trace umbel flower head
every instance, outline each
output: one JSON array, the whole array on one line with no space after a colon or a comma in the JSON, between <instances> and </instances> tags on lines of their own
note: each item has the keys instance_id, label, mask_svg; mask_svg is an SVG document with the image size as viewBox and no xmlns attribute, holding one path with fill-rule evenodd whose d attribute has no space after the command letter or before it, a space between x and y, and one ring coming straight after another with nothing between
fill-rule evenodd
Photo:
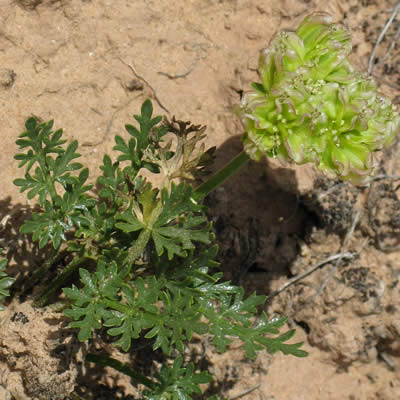
<instances>
[{"instance_id":1,"label":"umbel flower head","mask_svg":"<svg viewBox=\"0 0 400 400\"><path fill-rule=\"evenodd\" d=\"M400 125L400 116L394 105L386 98L378 94L375 82L365 75L355 71L348 60L352 48L350 34L344 26L333 23L331 17L323 13L316 13L306 18L295 31L280 31L260 56L259 65L261 83L253 83L253 91L244 96L238 110L246 132L243 137L244 149L251 159L258 160L264 155L277 158L284 162L294 162L300 164L312 162L323 172L330 177L337 177L355 184L365 184L374 172L376 165L374 153L391 143L399 131Z\"/></svg>"}]
</instances>

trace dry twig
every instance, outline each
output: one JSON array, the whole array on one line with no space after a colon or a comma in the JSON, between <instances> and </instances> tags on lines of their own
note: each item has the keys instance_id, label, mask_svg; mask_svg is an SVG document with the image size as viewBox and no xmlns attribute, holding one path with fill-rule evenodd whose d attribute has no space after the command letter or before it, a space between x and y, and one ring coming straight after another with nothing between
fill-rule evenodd
<instances>
[{"instance_id":1,"label":"dry twig","mask_svg":"<svg viewBox=\"0 0 400 400\"><path fill-rule=\"evenodd\" d=\"M181 79L185 78L193 72L197 65L198 61L202 60L201 59L201 57L197 57L186 72L185 73L173 75L166 72L160 71L159 70L158 74L166 77L169 79L173 80L177 79Z\"/></svg>"},{"instance_id":2,"label":"dry twig","mask_svg":"<svg viewBox=\"0 0 400 400\"><path fill-rule=\"evenodd\" d=\"M353 217L353 221L351 226L347 234L340 254L344 254L344 253L347 249L351 238L354 232L356 226L359 220L360 214L360 210L357 210ZM328 276L321 285L316 294L312 297L311 301L322 293L325 288L330 280L333 276L338 268L343 258L344 257L339 257L329 273Z\"/></svg>"},{"instance_id":3,"label":"dry twig","mask_svg":"<svg viewBox=\"0 0 400 400\"><path fill-rule=\"evenodd\" d=\"M125 62L125 61L120 58L119 58L121 62L127 66L133 73L137 79L141 80L143 82L149 87L153 94L154 98L160 107L161 108L169 114L170 114L169 110L162 104L157 95L155 90L146 79L137 73L136 70L133 65L130 64Z\"/></svg>"},{"instance_id":4,"label":"dry twig","mask_svg":"<svg viewBox=\"0 0 400 400\"><path fill-rule=\"evenodd\" d=\"M306 271L290 279L286 282L279 288L270 294L265 302L269 302L272 298L276 296L289 287L301 280L312 274L313 272L327 264L339 259L343 260L344 259L351 259L355 257L358 253L345 252L341 252L334 255L332 255L321 261Z\"/></svg>"},{"instance_id":5,"label":"dry twig","mask_svg":"<svg viewBox=\"0 0 400 400\"><path fill-rule=\"evenodd\" d=\"M126 107L135 99L139 97L141 95L138 95L131 98L126 102L115 110L111 116L110 120L107 124L106 128L102 137L99 141L95 142L92 142L86 141L82 143L82 146L87 147L97 146L103 143L106 139L107 138L112 126L115 117L117 113L118 113Z\"/></svg>"},{"instance_id":6,"label":"dry twig","mask_svg":"<svg viewBox=\"0 0 400 400\"><path fill-rule=\"evenodd\" d=\"M230 397L229 400L235 400L243 397L249 394L257 389L262 385L260 384L258 384L250 388L246 389L238 394L233 396L234 397Z\"/></svg>"},{"instance_id":7,"label":"dry twig","mask_svg":"<svg viewBox=\"0 0 400 400\"><path fill-rule=\"evenodd\" d=\"M400 36L400 26L399 26L388 48L386 53L382 58L376 65L376 67L377 67L384 63L391 53L397 41Z\"/></svg>"},{"instance_id":8,"label":"dry twig","mask_svg":"<svg viewBox=\"0 0 400 400\"><path fill-rule=\"evenodd\" d=\"M400 10L400 3L399 1L394 9L389 19L379 35L371 54L369 59L368 66L368 75L370 75L373 73L375 56L376 56L377 49L379 45L383 39L387 31Z\"/></svg>"},{"instance_id":9,"label":"dry twig","mask_svg":"<svg viewBox=\"0 0 400 400\"><path fill-rule=\"evenodd\" d=\"M396 365L390 357L386 352L381 352L380 351L379 356L388 366L390 370L395 371L396 369Z\"/></svg>"},{"instance_id":10,"label":"dry twig","mask_svg":"<svg viewBox=\"0 0 400 400\"><path fill-rule=\"evenodd\" d=\"M389 179L395 181L400 180L400 176L392 175L381 174L377 175L371 180L376 181L380 180Z\"/></svg>"}]
</instances>

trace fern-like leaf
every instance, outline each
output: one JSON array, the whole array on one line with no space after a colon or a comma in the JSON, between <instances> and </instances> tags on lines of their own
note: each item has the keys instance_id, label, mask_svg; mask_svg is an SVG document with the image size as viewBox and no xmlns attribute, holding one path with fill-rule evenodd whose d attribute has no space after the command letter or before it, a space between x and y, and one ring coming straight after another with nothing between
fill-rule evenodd
<instances>
[{"instance_id":1,"label":"fern-like leaf","mask_svg":"<svg viewBox=\"0 0 400 400\"><path fill-rule=\"evenodd\" d=\"M144 391L145 400L163 400L167 399L174 400L192 400L192 394L201 394L202 392L199 386L201 384L209 383L212 379L210 375L206 372L195 373L195 368L193 363L188 364L185 368L183 365L183 361L181 357L177 357L171 367L166 364L163 365L159 374L155 375L159 385L156 389Z\"/></svg>"},{"instance_id":2,"label":"fern-like leaf","mask_svg":"<svg viewBox=\"0 0 400 400\"><path fill-rule=\"evenodd\" d=\"M20 149L30 148L27 153L19 153L14 158L20 161L18 166L21 167L28 164L26 169L28 173L35 163L42 164L43 160L50 154L62 154L64 151L61 145L65 143L65 140L61 140L62 130L58 130L52 133L53 121L45 123L38 124L38 121L32 117L27 120L25 125L26 131L20 135L20 139L16 142Z\"/></svg>"},{"instance_id":3,"label":"fern-like leaf","mask_svg":"<svg viewBox=\"0 0 400 400\"><path fill-rule=\"evenodd\" d=\"M128 351L131 345L131 340L139 337L142 330L152 328L157 320L159 311L155 305L159 298L163 284L153 277L147 285L142 278L137 279L134 286L123 286L122 291L124 300L124 308L109 315L104 325L112 328L108 329L108 334L112 336L120 336L120 339L115 343L125 351Z\"/></svg>"},{"instance_id":4,"label":"fern-like leaf","mask_svg":"<svg viewBox=\"0 0 400 400\"><path fill-rule=\"evenodd\" d=\"M68 185L62 198L58 195L53 204L46 199L43 205L43 211L39 213L33 213L31 220L26 220L19 230L23 233L33 233L32 237L34 241L39 241L39 247L41 248L51 241L55 249L59 249L62 242L66 240L66 233L80 227L82 223L87 223L83 214L96 204L96 200L86 195L86 192L91 189L92 185L84 185L88 175L88 169L83 169L78 177L74 177L72 184Z\"/></svg>"},{"instance_id":5,"label":"fern-like leaf","mask_svg":"<svg viewBox=\"0 0 400 400\"><path fill-rule=\"evenodd\" d=\"M0 259L0 302L6 297L9 296L9 292L8 288L14 283L15 279L8 276L5 270L8 263L6 259ZM4 307L0 304L0 311L4 309ZM2 249L0 249L0 256L2 252Z\"/></svg>"},{"instance_id":6,"label":"fern-like leaf","mask_svg":"<svg viewBox=\"0 0 400 400\"><path fill-rule=\"evenodd\" d=\"M28 200L38 196L38 202L42 209L41 213L34 213L31 220L25 221L21 228L22 233L33 233L33 239L39 241L39 248L44 247L50 240L57 251L60 247L62 242L66 240L66 233L79 228L84 221L81 215L95 205L97 201L86 194L93 186L86 183L89 174L88 169L82 169L82 164L72 161L81 156L76 151L79 143L75 140L64 149L63 145L66 141L62 139L62 130L52 131L53 121L40 124L32 117L26 123L26 132L22 133L16 143L19 145L20 149L28 149L25 153L16 154L15 159L20 160L19 167L26 166L25 178L16 179L13 183L23 191L27 191ZM70 173L81 169L77 177ZM34 174L29 173L35 165Z\"/></svg>"},{"instance_id":7,"label":"fern-like leaf","mask_svg":"<svg viewBox=\"0 0 400 400\"><path fill-rule=\"evenodd\" d=\"M262 314L257 324L253 322L258 306L262 305L265 301L265 296L258 296L254 294L243 300L243 291L241 288L234 296L224 293L219 298L219 312L203 299L200 300L204 306L204 312L206 317L209 321L209 332L213 337L213 342L217 349L222 352L226 351L226 347L230 344L233 337L237 337L243 342L247 357L254 359L258 351L264 348L271 354L280 351L286 354L291 354L302 358L308 354L304 351L299 349L304 343L288 344L284 343L293 336L294 331L289 331L277 337L271 337L270 334L279 335L279 330L287 321L286 317L272 319L268 322L265 312Z\"/></svg>"},{"instance_id":8,"label":"fern-like leaf","mask_svg":"<svg viewBox=\"0 0 400 400\"><path fill-rule=\"evenodd\" d=\"M118 271L117 266L115 262L105 266L105 261L101 259L98 264L97 270L93 275L84 269L79 269L81 280L84 286L81 291L74 285L70 288L64 288L63 290L66 295L73 303L71 308L64 311L65 315L75 320L71 323L71 327L79 329L78 337L80 341L88 340L92 335L93 331L102 327L102 320L107 319L111 317L111 312L108 308L110 302L118 302L117 295L122 284Z\"/></svg>"},{"instance_id":9,"label":"fern-like leaf","mask_svg":"<svg viewBox=\"0 0 400 400\"><path fill-rule=\"evenodd\" d=\"M172 184L170 193L164 188L162 191L161 200L156 198L156 193L149 184L144 188L142 193L138 197L138 201L140 205L132 203L130 208L121 215L117 217L121 222L116 223L116 227L127 233L147 229L151 230L151 235L158 255L161 256L166 249L169 259L172 260L176 256L185 257L188 251L195 249L195 243L209 244L212 240L211 225L203 215L196 215L204 209L204 207L192 201L192 187L182 183L178 185ZM160 200L162 205L159 215L154 216L152 212Z\"/></svg>"},{"instance_id":10,"label":"fern-like leaf","mask_svg":"<svg viewBox=\"0 0 400 400\"><path fill-rule=\"evenodd\" d=\"M54 203L57 198L56 183L61 184L64 188L75 181L69 172L83 168L81 163L71 162L80 156L76 151L78 146L78 142L74 140L65 150L62 146L66 141L61 139L63 131L60 129L54 132L52 131L53 121L41 124L37 124L36 119L30 118L26 123L27 131L21 134L19 139L16 142L20 149L28 148L27 152L17 154L14 158L20 161L19 167L26 165L25 179L18 179L14 180L14 184L20 187L21 192L28 190L28 198L31 199L38 195L38 204L43 207L46 200L50 200ZM33 176L30 173L30 169L36 165Z\"/></svg>"},{"instance_id":11,"label":"fern-like leaf","mask_svg":"<svg viewBox=\"0 0 400 400\"><path fill-rule=\"evenodd\" d=\"M150 151L154 151L154 144L157 144L160 140L168 131L167 127L159 125L162 120L161 116L152 117L153 111L153 107L150 100L146 100L143 104L141 110L141 115L133 115L139 124L139 129L132 125L128 124L125 127L127 131L132 137L127 143L121 136L115 136L116 146L113 148L123 154L118 157L119 162L130 161L131 173L132 178L136 177L139 170L143 167L154 173L158 173L159 169L156 164L143 160L143 156L146 149L150 147Z\"/></svg>"}]
</instances>

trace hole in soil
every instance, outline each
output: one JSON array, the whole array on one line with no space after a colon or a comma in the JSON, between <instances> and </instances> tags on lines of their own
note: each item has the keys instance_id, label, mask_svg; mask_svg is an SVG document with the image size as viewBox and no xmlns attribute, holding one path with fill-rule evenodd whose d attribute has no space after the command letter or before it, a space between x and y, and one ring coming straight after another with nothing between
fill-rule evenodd
<instances>
[{"instance_id":1,"label":"hole in soil","mask_svg":"<svg viewBox=\"0 0 400 400\"><path fill-rule=\"evenodd\" d=\"M281 277L291 277L290 267L297 258L301 249L300 242L308 237L315 226L320 224L317 214L305 205L299 195L288 191L273 180L269 175L267 165L250 161L239 173L232 177L220 188L213 192L205 199L205 203L209 208L209 214L214 220L214 229L219 247L218 260L224 273L224 279L229 280L236 284L242 285L250 292L255 290L260 294L270 292L270 282ZM227 141L216 152L216 163L222 165L215 165L213 169L218 170L224 163L225 158L231 158L241 151L242 143L236 138ZM296 184L293 172L288 169L283 170L285 180Z\"/></svg>"},{"instance_id":2,"label":"hole in soil","mask_svg":"<svg viewBox=\"0 0 400 400\"><path fill-rule=\"evenodd\" d=\"M265 269L260 268L258 264L257 263L253 263L249 269L248 268L248 273L263 274L265 274Z\"/></svg>"},{"instance_id":3,"label":"hole in soil","mask_svg":"<svg viewBox=\"0 0 400 400\"><path fill-rule=\"evenodd\" d=\"M311 330L308 324L304 321L300 321L294 320L294 322L298 325L303 328L307 335L309 334Z\"/></svg>"}]
</instances>

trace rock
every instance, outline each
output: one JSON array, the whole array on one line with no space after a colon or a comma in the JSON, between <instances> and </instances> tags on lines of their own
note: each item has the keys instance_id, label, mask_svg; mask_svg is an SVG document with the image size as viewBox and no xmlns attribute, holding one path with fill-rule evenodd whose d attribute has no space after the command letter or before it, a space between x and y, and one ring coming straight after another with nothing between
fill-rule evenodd
<instances>
[{"instance_id":1,"label":"rock","mask_svg":"<svg viewBox=\"0 0 400 400\"><path fill-rule=\"evenodd\" d=\"M42 4L47 5L51 5L55 3L58 3L62 0L17 0L17 3L23 8L27 10L33 10L37 8L38 6Z\"/></svg>"},{"instance_id":2,"label":"rock","mask_svg":"<svg viewBox=\"0 0 400 400\"><path fill-rule=\"evenodd\" d=\"M3 361L0 365L0 384L7 388L13 398L20 400L47 399L54 399L61 400L67 398L74 389L78 369L77 365L71 362L75 347L74 343L66 344L74 339L62 337L62 331L55 325L49 325L48 321L62 319L62 315L53 312L48 309L42 310L33 308L30 302L20 304L13 302L0 314L0 357ZM0 391L0 399L7 399ZM66 351L59 351L65 347Z\"/></svg>"},{"instance_id":3,"label":"rock","mask_svg":"<svg viewBox=\"0 0 400 400\"><path fill-rule=\"evenodd\" d=\"M38 5L42 3L42 0L17 0L18 4L22 6L25 9L34 10Z\"/></svg>"},{"instance_id":4,"label":"rock","mask_svg":"<svg viewBox=\"0 0 400 400\"><path fill-rule=\"evenodd\" d=\"M16 75L14 71L10 69L6 68L0 68L0 86L6 89L7 89L12 87L15 81Z\"/></svg>"},{"instance_id":5,"label":"rock","mask_svg":"<svg viewBox=\"0 0 400 400\"><path fill-rule=\"evenodd\" d=\"M12 400L11 393L5 389L1 386L0 387L0 398L4 400Z\"/></svg>"}]
</instances>

